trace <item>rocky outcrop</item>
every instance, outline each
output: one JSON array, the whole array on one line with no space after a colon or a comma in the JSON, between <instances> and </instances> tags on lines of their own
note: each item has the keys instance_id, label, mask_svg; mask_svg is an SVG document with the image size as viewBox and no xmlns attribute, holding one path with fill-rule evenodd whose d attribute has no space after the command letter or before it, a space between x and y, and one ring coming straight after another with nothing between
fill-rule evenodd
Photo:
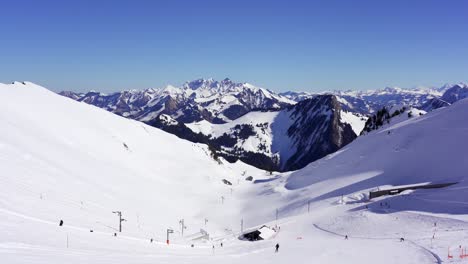
<instances>
[{"instance_id":1,"label":"rocky outcrop","mask_svg":"<svg viewBox=\"0 0 468 264\"><path fill-rule=\"evenodd\" d=\"M320 95L300 102L289 110L290 116L294 121L292 125L287 132L296 150L294 154L290 156L282 166L283 170L294 170L299 169L314 161L334 152L353 141L357 137L350 125L341 121L340 112L341 114L341 106L335 95Z\"/></svg>"}]
</instances>

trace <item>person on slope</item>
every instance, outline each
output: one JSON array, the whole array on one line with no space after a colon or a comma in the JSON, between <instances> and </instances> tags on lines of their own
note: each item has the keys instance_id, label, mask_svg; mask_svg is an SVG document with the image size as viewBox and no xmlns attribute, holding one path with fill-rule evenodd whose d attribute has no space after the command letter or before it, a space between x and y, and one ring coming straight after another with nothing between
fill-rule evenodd
<instances>
[{"instance_id":1,"label":"person on slope","mask_svg":"<svg viewBox=\"0 0 468 264\"><path fill-rule=\"evenodd\" d=\"M275 246L275 252L276 254L279 250L279 244L278 242Z\"/></svg>"}]
</instances>

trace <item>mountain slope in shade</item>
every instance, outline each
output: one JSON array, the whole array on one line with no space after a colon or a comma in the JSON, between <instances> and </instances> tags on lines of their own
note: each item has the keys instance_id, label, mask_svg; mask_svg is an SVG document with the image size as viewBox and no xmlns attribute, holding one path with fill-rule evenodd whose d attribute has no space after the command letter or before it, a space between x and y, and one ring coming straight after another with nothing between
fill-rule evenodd
<instances>
[{"instance_id":1,"label":"mountain slope in shade","mask_svg":"<svg viewBox=\"0 0 468 264\"><path fill-rule=\"evenodd\" d=\"M427 112L429 112L436 109L449 106L451 104L447 102L440 98L435 98L428 100L428 101L420 106L418 106L418 108Z\"/></svg>"},{"instance_id":2,"label":"mountain slope in shade","mask_svg":"<svg viewBox=\"0 0 468 264\"><path fill-rule=\"evenodd\" d=\"M465 98L468 98L468 84L460 83L461 84L454 85L446 90L443 95L440 99L446 102L451 103L461 100Z\"/></svg>"}]
</instances>

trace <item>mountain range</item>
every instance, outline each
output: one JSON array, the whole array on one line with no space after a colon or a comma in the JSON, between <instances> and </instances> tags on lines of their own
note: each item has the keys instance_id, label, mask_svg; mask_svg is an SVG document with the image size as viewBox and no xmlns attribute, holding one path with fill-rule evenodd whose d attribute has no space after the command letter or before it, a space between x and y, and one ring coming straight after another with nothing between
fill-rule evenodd
<instances>
[{"instance_id":1,"label":"mountain range","mask_svg":"<svg viewBox=\"0 0 468 264\"><path fill-rule=\"evenodd\" d=\"M439 88L426 88L406 89L395 87L365 91L338 91L314 93L290 91L279 93L247 83L237 83L227 78L221 81L210 79L200 79L187 82L179 87L171 86L161 89L131 90L107 94L97 92L77 93L63 90L60 94L78 101L97 106L121 116L141 121L193 142L208 144L213 152L232 162L240 160L262 169L284 171L299 169L311 162L334 152L349 143L361 134L367 120L382 109L413 107L428 112L451 104L468 96L468 85L462 83L454 85L445 85Z\"/></svg>"},{"instance_id":2,"label":"mountain range","mask_svg":"<svg viewBox=\"0 0 468 264\"><path fill-rule=\"evenodd\" d=\"M235 83L227 78L221 81L216 81L212 79L200 79L184 83L181 87L175 87L170 85L163 89L152 89L123 91L111 94L105 94L92 91L87 93L61 92L60 94L76 100L97 106L122 116L149 123L162 114L166 114L183 123L189 123L197 121L206 120L212 123L225 123L235 119L253 110L260 109L264 110L271 109L280 109L295 102L266 89L257 87L247 83Z\"/></svg>"}]
</instances>

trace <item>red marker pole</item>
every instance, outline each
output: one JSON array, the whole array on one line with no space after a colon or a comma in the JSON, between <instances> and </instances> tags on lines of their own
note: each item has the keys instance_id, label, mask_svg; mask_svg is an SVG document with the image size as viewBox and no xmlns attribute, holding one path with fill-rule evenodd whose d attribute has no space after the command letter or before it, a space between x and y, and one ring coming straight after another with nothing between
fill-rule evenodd
<instances>
[{"instance_id":1,"label":"red marker pole","mask_svg":"<svg viewBox=\"0 0 468 264\"><path fill-rule=\"evenodd\" d=\"M167 238L166 242L168 246L170 242L169 241L169 234L174 232L173 231L172 229L167 229Z\"/></svg>"}]
</instances>

